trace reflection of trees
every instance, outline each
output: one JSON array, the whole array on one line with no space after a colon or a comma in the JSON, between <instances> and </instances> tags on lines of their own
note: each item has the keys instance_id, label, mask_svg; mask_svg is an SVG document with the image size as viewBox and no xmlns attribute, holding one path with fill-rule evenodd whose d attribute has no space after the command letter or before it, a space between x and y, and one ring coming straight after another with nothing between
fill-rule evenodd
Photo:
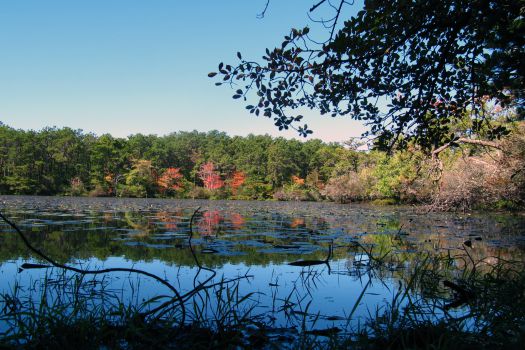
<instances>
[{"instance_id":1,"label":"reflection of trees","mask_svg":"<svg viewBox=\"0 0 525 350\"><path fill-rule=\"evenodd\" d=\"M155 214L156 219L164 224L164 228L165 228L169 230L177 230L179 224L181 220L180 221L180 216L182 216L182 212L180 211L174 215L172 213L165 211L160 211Z\"/></svg>"},{"instance_id":2,"label":"reflection of trees","mask_svg":"<svg viewBox=\"0 0 525 350\"><path fill-rule=\"evenodd\" d=\"M119 238L120 232L80 231L75 233L59 231L52 232L53 239L49 239L50 233L40 231L32 233L30 239L32 243L60 262L65 262L77 259L84 259L95 258L103 260L113 256L121 256L133 261L143 261L147 262L158 260L170 265L175 265L193 267L194 263L193 257L184 246L160 249L154 246L143 245L131 246L125 245ZM271 264L278 264L298 260L298 254L280 253L260 253L260 248L241 246L243 255L202 254L199 258L203 265L216 268L228 263L234 264L259 265L265 266ZM0 234L0 264L5 261L32 257L22 241L13 233ZM311 259L324 259L326 254L323 250L299 257Z\"/></svg>"},{"instance_id":3,"label":"reflection of trees","mask_svg":"<svg viewBox=\"0 0 525 350\"><path fill-rule=\"evenodd\" d=\"M465 238L451 236L452 226L436 227L436 221L429 222L417 217L412 223L388 211L382 219L380 215L344 216L336 212L332 215L321 212L308 215L298 212L284 211L280 214L255 207L249 207L243 210L226 206L221 210L213 208L199 215L196 233L206 237L226 228L228 235L220 235L217 240L226 240L234 245L218 254L206 254L199 258L206 266L217 267L227 263L265 266L271 263L279 264L298 260L323 260L326 256L326 244L319 241L325 233L334 228L345 228L350 234L343 233L335 242L334 259L344 259L358 251L346 240L354 236L351 232L385 232L384 234L372 233L362 236L362 243L373 248L374 254L385 253L390 250L395 259L388 267L392 268L405 262L409 265L418 250L433 251L446 248L455 249L461 246ZM168 230L177 233L184 233L188 231L187 211L180 208L140 211L135 207L133 211L97 211L90 208L88 214L94 221L56 226L32 226L31 242L62 262L93 257L103 260L113 256L122 256L132 260L152 261L156 259L172 265L195 266L191 256L186 250L185 237L165 235L162 240L157 240ZM479 241L472 238L471 254L474 260L489 256L497 256L509 260L522 260L524 253L520 247L499 247L489 244L488 239ZM5 232L0 235L0 261L29 256L22 243L11 233ZM323 249L300 255L285 250L261 253L262 249L283 245L292 245L298 242L315 246L324 245ZM519 232L518 220L501 216L493 233L495 237L503 232L510 236L510 231ZM400 223L404 224L402 233L409 232L410 236L401 236L403 242L392 241L399 229ZM385 276L390 273L401 278L404 273L400 268L393 271L385 270ZM59 220L70 220L52 216L50 210L40 218ZM256 241L267 246L252 246L242 243L247 240ZM75 208L72 216L87 213ZM463 232L470 228L469 223L462 226ZM227 255L231 253L241 252L245 255ZM203 241L195 240L194 245L198 246ZM28 213L25 217L34 217L35 213ZM129 247L126 242L139 243ZM240 229L242 234L236 235L235 231ZM129 232L130 228L141 233ZM159 244L166 246L159 248Z\"/></svg>"},{"instance_id":4,"label":"reflection of trees","mask_svg":"<svg viewBox=\"0 0 525 350\"><path fill-rule=\"evenodd\" d=\"M230 216L230 221L233 229L238 230L244 227L245 221L244 217L241 214L237 213L231 213Z\"/></svg>"},{"instance_id":5,"label":"reflection of trees","mask_svg":"<svg viewBox=\"0 0 525 350\"><path fill-rule=\"evenodd\" d=\"M130 211L124 213L124 218L128 226L139 232L136 235L140 237L145 235L151 232L154 227L149 220L145 217L143 213L139 213Z\"/></svg>"},{"instance_id":6,"label":"reflection of trees","mask_svg":"<svg viewBox=\"0 0 525 350\"><path fill-rule=\"evenodd\" d=\"M201 235L206 236L210 236L214 235L214 232L217 232L222 218L217 209L213 211L205 211L202 215L197 224L198 230Z\"/></svg>"}]
</instances>

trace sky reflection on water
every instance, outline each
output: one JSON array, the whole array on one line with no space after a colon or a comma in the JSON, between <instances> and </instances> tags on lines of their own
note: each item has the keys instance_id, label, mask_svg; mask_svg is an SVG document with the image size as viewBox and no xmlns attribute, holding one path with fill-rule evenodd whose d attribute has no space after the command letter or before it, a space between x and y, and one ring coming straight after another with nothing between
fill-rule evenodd
<instances>
[{"instance_id":1,"label":"sky reflection on water","mask_svg":"<svg viewBox=\"0 0 525 350\"><path fill-rule=\"evenodd\" d=\"M275 326L289 326L305 317L320 327L340 325L359 300L353 319L363 319L390 300L401 282L405 283L412 259L423 249L438 252L452 252L462 249L465 241L471 241L473 257L500 256L510 260L523 260L525 217L521 214L471 214L418 213L414 208L378 207L322 203L215 201L22 197L0 197L4 205L4 211L27 235L33 244L55 259L77 266L96 268L109 267L133 267L153 273L171 282L183 293L192 290L197 269L188 245L189 219L196 208L202 206L195 221L192 245L201 264L217 271L216 281L246 275L254 276L238 281L241 294L254 293L248 301L258 306L253 310ZM61 274L54 269L17 270L25 262L36 262L13 231L2 224L0 236L0 293L9 293L17 283L27 293L36 289L42 278ZM169 294L169 290L149 278L127 273L112 273L102 278L101 290L119 297L139 302L158 295ZM393 252L400 257L395 263L385 265L382 271L370 272L355 241L377 252ZM325 259L331 244L335 247L329 270L325 264L307 267L289 266L292 261ZM203 280L211 273L203 270L197 278Z\"/></svg>"}]
</instances>

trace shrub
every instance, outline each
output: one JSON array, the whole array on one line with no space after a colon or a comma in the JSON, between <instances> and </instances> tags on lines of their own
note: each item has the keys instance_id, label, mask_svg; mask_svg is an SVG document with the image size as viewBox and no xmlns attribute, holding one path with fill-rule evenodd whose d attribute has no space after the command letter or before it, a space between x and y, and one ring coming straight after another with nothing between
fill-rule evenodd
<instances>
[{"instance_id":1,"label":"shrub","mask_svg":"<svg viewBox=\"0 0 525 350\"><path fill-rule=\"evenodd\" d=\"M325 187L321 192L323 195L337 202L342 203L364 200L367 196L367 188L366 184L368 179L368 171L361 171L359 174L354 172L349 173L349 174L336 177L329 180Z\"/></svg>"},{"instance_id":2,"label":"shrub","mask_svg":"<svg viewBox=\"0 0 525 350\"><path fill-rule=\"evenodd\" d=\"M209 199L211 195L210 191L205 188L198 186L194 186L193 188L188 191L188 197L196 199Z\"/></svg>"},{"instance_id":3,"label":"shrub","mask_svg":"<svg viewBox=\"0 0 525 350\"><path fill-rule=\"evenodd\" d=\"M434 202L434 206L443 210L469 210L475 208L496 208L499 202L500 204L506 201L507 205L518 200L519 194L516 194L516 189L511 179L508 168L501 168L499 159L492 159L489 157L469 157L458 162L450 169L444 171L442 177L439 191L435 197Z\"/></svg>"},{"instance_id":4,"label":"shrub","mask_svg":"<svg viewBox=\"0 0 525 350\"><path fill-rule=\"evenodd\" d=\"M96 184L94 188L88 193L88 196L93 197L106 197L109 195L107 190L101 185L100 184Z\"/></svg>"},{"instance_id":5,"label":"shrub","mask_svg":"<svg viewBox=\"0 0 525 350\"><path fill-rule=\"evenodd\" d=\"M76 177L70 180L70 187L66 194L68 194L72 196L80 196L85 195L86 191L84 184L80 178Z\"/></svg>"},{"instance_id":6,"label":"shrub","mask_svg":"<svg viewBox=\"0 0 525 350\"><path fill-rule=\"evenodd\" d=\"M264 182L251 179L247 179L243 186L239 190L237 196L238 200L239 199L260 200L272 198L272 185Z\"/></svg>"},{"instance_id":7,"label":"shrub","mask_svg":"<svg viewBox=\"0 0 525 350\"><path fill-rule=\"evenodd\" d=\"M141 185L125 185L127 186L123 186L119 193L119 196L122 197L143 198L147 197L147 192L145 187Z\"/></svg>"}]
</instances>

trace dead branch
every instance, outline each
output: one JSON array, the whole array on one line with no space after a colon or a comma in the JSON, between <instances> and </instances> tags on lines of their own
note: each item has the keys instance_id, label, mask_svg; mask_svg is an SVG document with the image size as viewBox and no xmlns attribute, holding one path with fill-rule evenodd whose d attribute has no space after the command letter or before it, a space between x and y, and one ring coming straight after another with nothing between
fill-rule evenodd
<instances>
[{"instance_id":1,"label":"dead branch","mask_svg":"<svg viewBox=\"0 0 525 350\"><path fill-rule=\"evenodd\" d=\"M142 270L131 268L111 268L96 270L85 270L59 263L54 260L32 245L22 231L16 225L0 212L0 218L15 230L28 249L52 265L52 266L84 275L92 274L93 275L110 273L115 272L125 272L141 274L151 278L157 281L170 289L175 295L174 299L180 306L182 315L180 324L183 325L185 321L186 313L184 302L183 298L175 287L165 280L154 274Z\"/></svg>"},{"instance_id":2,"label":"dead branch","mask_svg":"<svg viewBox=\"0 0 525 350\"><path fill-rule=\"evenodd\" d=\"M460 144L461 143L479 145L487 147L495 148L501 150L502 150L502 148L498 143L490 141L473 139L463 138L458 138L458 139L450 142L446 144L439 147L433 151L432 152L432 159L436 159L442 151L456 144Z\"/></svg>"}]
</instances>

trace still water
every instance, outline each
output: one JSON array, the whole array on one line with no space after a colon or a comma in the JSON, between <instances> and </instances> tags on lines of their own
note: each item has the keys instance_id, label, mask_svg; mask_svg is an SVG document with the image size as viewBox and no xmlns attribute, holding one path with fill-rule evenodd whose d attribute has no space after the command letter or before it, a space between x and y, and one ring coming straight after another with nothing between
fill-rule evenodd
<instances>
[{"instance_id":1,"label":"still water","mask_svg":"<svg viewBox=\"0 0 525 350\"><path fill-rule=\"evenodd\" d=\"M493 213L426 213L414 207L377 207L357 204L341 205L329 203L222 201L2 196L0 200L1 211L25 233L31 244L56 261L79 268L96 269L122 267L139 269L155 274L176 287L180 294L189 293L201 282L213 277L207 284L218 283L222 280L236 280L229 285L238 300L248 295L238 307L251 313L266 323L281 327L291 327L305 321L318 328L343 327L350 314L355 323L378 311L390 302L400 286L407 283L412 265L422 251L451 256L468 250L473 259L485 259L488 265L495 258L523 261L525 254L525 215ZM29 251L15 231L6 224L0 223L0 293L36 296L43 286L66 276L58 268L22 269L24 263L45 263ZM139 304L154 297L170 295L170 290L152 278L127 272L113 272L90 278L82 288L82 293L112 296L127 302ZM389 255L388 262L372 269L372 262L367 251L377 258ZM216 314L216 307L211 300L198 312ZM190 242L190 218L195 212L192 237ZM73 273L67 273L68 278L75 278ZM148 307L153 307L159 303L159 299Z\"/></svg>"}]
</instances>

